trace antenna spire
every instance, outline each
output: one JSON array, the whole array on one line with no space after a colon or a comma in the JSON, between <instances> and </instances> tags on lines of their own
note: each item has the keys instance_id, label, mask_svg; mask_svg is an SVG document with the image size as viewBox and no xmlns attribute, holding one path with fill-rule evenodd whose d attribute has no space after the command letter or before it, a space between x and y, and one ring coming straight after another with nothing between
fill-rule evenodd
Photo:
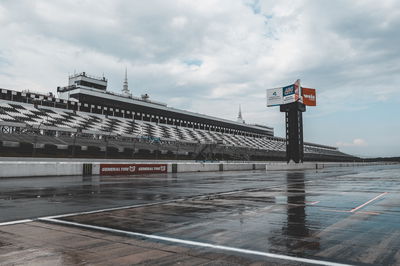
<instances>
[{"instance_id":1,"label":"antenna spire","mask_svg":"<svg viewBox=\"0 0 400 266\"><path fill-rule=\"evenodd\" d=\"M122 92L123 94L128 95L130 96L131 94L128 87L127 71L127 68L125 68L125 77L124 79Z\"/></svg>"},{"instance_id":2,"label":"antenna spire","mask_svg":"<svg viewBox=\"0 0 400 266\"><path fill-rule=\"evenodd\" d=\"M245 121L244 121L242 116L241 105L239 105L239 110L237 120L237 122L241 123L245 123Z\"/></svg>"}]
</instances>

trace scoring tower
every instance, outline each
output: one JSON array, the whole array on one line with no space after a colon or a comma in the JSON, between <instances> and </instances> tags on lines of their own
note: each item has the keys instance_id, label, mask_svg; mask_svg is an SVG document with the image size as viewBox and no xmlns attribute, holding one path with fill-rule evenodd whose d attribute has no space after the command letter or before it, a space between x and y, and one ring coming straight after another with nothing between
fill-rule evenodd
<instances>
[{"instance_id":1,"label":"scoring tower","mask_svg":"<svg viewBox=\"0 0 400 266\"><path fill-rule=\"evenodd\" d=\"M267 107L276 106L280 106L280 111L285 112L286 138L286 159L288 163L292 161L296 163L302 163L304 159L303 123L302 113L306 111L306 105L312 106L316 105L315 89L303 88L300 85L300 80L297 80L295 83L288 86L271 89L267 90Z\"/></svg>"}]
</instances>

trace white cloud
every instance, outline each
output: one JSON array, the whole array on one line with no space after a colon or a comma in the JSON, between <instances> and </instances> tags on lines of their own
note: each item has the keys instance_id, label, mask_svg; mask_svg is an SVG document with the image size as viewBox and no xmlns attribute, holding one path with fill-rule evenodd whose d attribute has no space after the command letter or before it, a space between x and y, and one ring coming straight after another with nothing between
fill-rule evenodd
<instances>
[{"instance_id":1,"label":"white cloud","mask_svg":"<svg viewBox=\"0 0 400 266\"><path fill-rule=\"evenodd\" d=\"M185 17L179 16L181 17L174 17L171 22L172 27L179 29L180 29L184 28L187 22L187 18Z\"/></svg>"},{"instance_id":2,"label":"white cloud","mask_svg":"<svg viewBox=\"0 0 400 266\"><path fill-rule=\"evenodd\" d=\"M368 146L366 141L360 138L357 138L352 141L353 142L348 143L346 142L342 142L340 141L335 144L339 147L363 147Z\"/></svg>"},{"instance_id":3,"label":"white cloud","mask_svg":"<svg viewBox=\"0 0 400 266\"><path fill-rule=\"evenodd\" d=\"M66 76L75 70L108 77L110 90L121 90L124 70L127 65L130 86L136 96L147 91L153 99L162 101L179 108L183 108L226 118L236 119L237 105L242 104L244 116L247 122L255 122L282 128L282 116L276 108L265 108L265 89L292 83L295 79L301 78L304 86L317 88L318 116L326 116L345 111L363 110L375 103L393 101L400 79L400 45L400 1L383 1L378 4L374 1L255 1L205 0L200 2L179 0L173 1L156 0L148 1L72 1L19 0L0 2L0 87L15 89L31 88L48 92L67 83Z\"/></svg>"}]
</instances>

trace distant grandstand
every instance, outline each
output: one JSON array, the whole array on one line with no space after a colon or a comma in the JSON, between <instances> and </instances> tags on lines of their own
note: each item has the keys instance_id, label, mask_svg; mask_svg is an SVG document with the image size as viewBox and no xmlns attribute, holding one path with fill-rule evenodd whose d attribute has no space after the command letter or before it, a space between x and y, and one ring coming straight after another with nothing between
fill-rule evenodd
<instances>
[{"instance_id":1,"label":"distant grandstand","mask_svg":"<svg viewBox=\"0 0 400 266\"><path fill-rule=\"evenodd\" d=\"M274 136L273 128L267 126L245 124L240 116L240 120L236 122L169 107L163 103L152 101L147 94L140 97L133 97L129 90L126 76L121 94L107 92L107 79L92 77L83 72L69 77L69 86L56 88L60 97L28 91L21 92L4 89L0 90L0 126L1 156L43 156L66 157L110 158L180 159L199 160L285 160L285 139ZM304 143L305 160L330 161L353 161L357 158L341 152L335 147L310 143Z\"/></svg>"}]
</instances>

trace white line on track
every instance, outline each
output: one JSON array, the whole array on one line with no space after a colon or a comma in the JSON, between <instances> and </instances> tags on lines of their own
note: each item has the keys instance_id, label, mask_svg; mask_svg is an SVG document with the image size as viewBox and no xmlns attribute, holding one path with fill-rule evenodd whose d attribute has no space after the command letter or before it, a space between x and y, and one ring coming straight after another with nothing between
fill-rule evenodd
<instances>
[{"instance_id":1,"label":"white line on track","mask_svg":"<svg viewBox=\"0 0 400 266\"><path fill-rule=\"evenodd\" d=\"M388 192L384 192L370 200L361 205L360 205L357 207L352 209L350 212L354 212L370 203L383 196L386 194L388 194Z\"/></svg>"},{"instance_id":2,"label":"white line on track","mask_svg":"<svg viewBox=\"0 0 400 266\"><path fill-rule=\"evenodd\" d=\"M0 223L0 226L4 226L17 224L31 222L34 220L30 219L24 219L22 220L17 220L8 222L4 222Z\"/></svg>"},{"instance_id":3,"label":"white line on track","mask_svg":"<svg viewBox=\"0 0 400 266\"><path fill-rule=\"evenodd\" d=\"M42 217L37 218L35 219L52 218L61 218L71 216L81 215L98 213L101 212L120 210L132 208L146 207L155 205L171 203L183 200L185 199L175 199L177 200L172 200L149 203L131 205L111 208L101 209L91 211L87 211L71 213L63 214L59 215Z\"/></svg>"},{"instance_id":4,"label":"white line on track","mask_svg":"<svg viewBox=\"0 0 400 266\"><path fill-rule=\"evenodd\" d=\"M313 264L321 265L334 266L344 266L349 264L344 264L326 261L296 257L285 255L271 253L252 250L232 247L201 242L168 237L146 234L115 229L72 222L60 220L49 218L40 218L39 220L41 221L65 225L75 226L77 227L101 231L122 235L128 236L139 237L169 242L199 247L203 247L234 252L245 254L255 255L265 257L290 261Z\"/></svg>"},{"instance_id":5,"label":"white line on track","mask_svg":"<svg viewBox=\"0 0 400 266\"><path fill-rule=\"evenodd\" d=\"M175 200L164 201L158 202L148 203L142 204L138 204L125 206L102 209L100 209L91 211L87 211L71 213L63 214L59 215L49 216L38 217L30 219L17 220L13 221L5 222L0 223L0 226L6 225L10 225L14 224L31 222L37 220L39 220L45 218L61 218L70 216L81 215L103 212L133 208L143 207L161 204L171 203L172 202L176 202L185 199L177 199Z\"/></svg>"}]
</instances>

